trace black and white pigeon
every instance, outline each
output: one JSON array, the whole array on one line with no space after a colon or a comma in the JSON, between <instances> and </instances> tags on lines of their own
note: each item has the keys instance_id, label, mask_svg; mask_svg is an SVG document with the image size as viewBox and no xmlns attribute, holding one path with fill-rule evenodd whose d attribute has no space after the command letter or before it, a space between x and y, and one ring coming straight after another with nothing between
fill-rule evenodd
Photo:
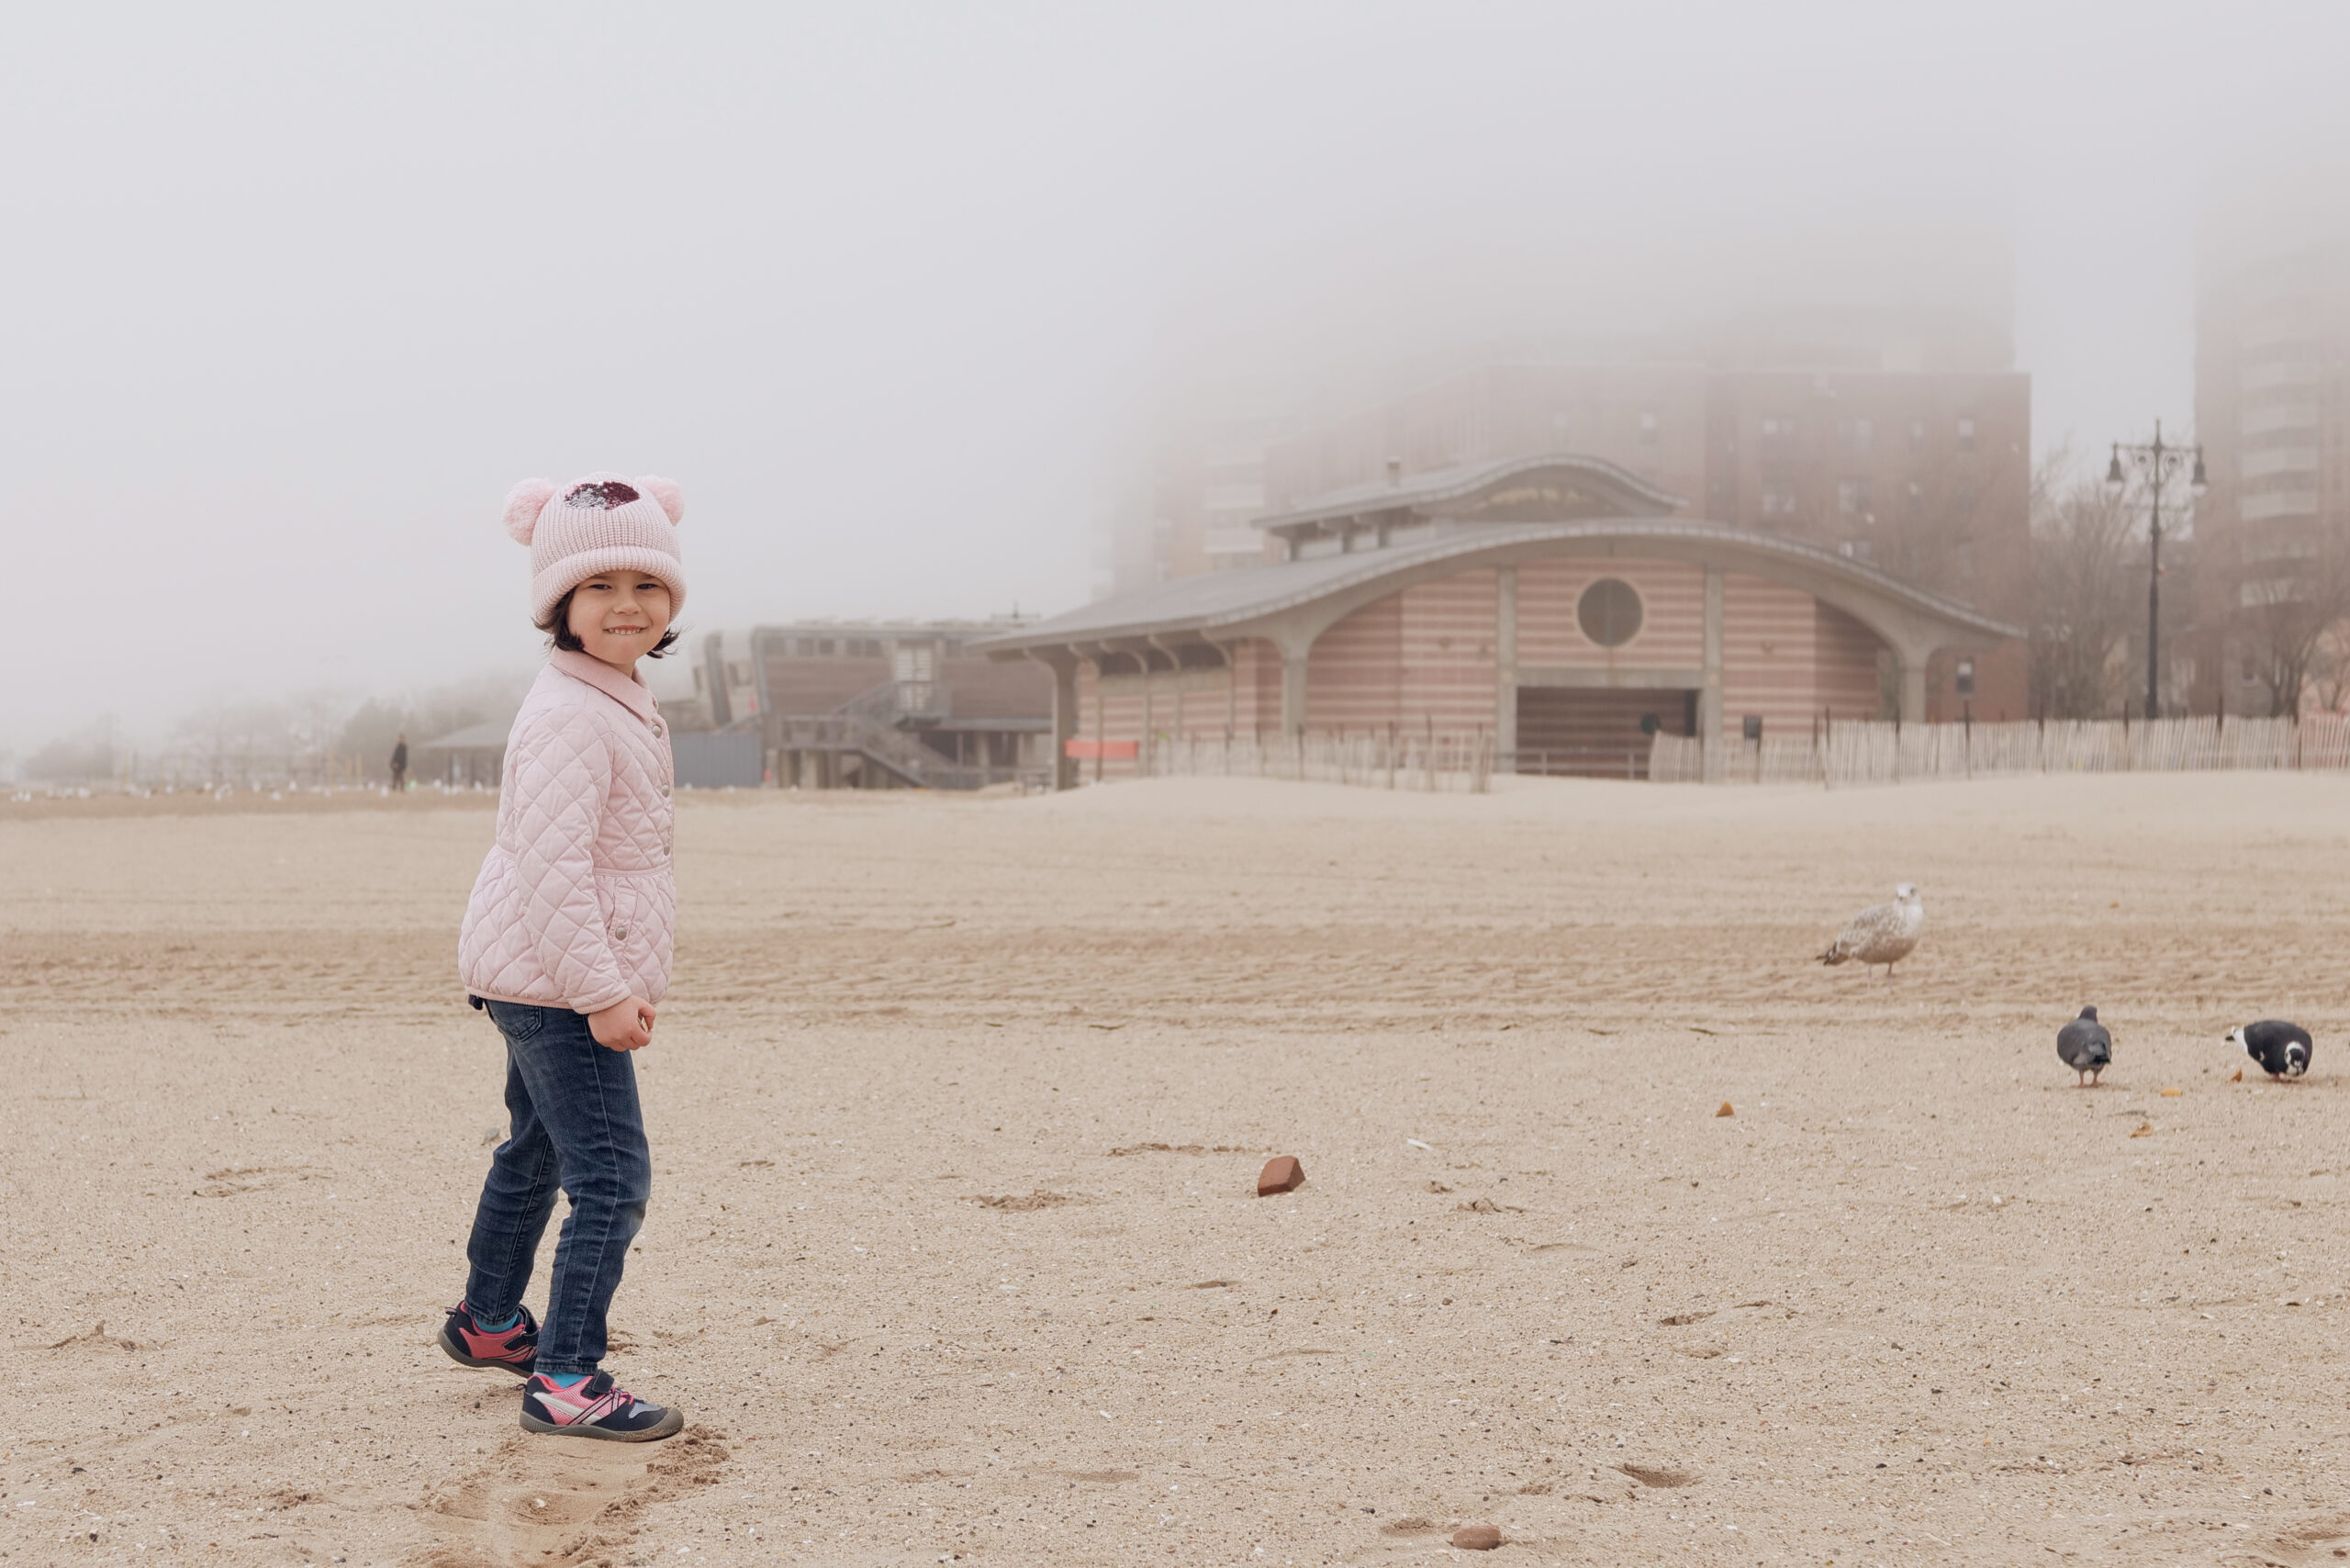
<instances>
[{"instance_id":1,"label":"black and white pigeon","mask_svg":"<svg viewBox=\"0 0 2350 1568\"><path fill-rule=\"evenodd\" d=\"M2062 1027L2057 1034L2057 1053L2065 1064L2076 1071L2076 1086L2098 1087L2098 1077L2112 1061L2111 1039L2109 1031L2098 1020L2097 1007L2087 1004L2076 1018Z\"/></svg>"},{"instance_id":2,"label":"black and white pigeon","mask_svg":"<svg viewBox=\"0 0 2350 1568\"><path fill-rule=\"evenodd\" d=\"M2292 1023L2277 1020L2264 1020L2232 1028L2225 1037L2228 1042L2238 1046L2273 1079L2298 1078L2305 1074L2310 1065L2313 1043L2310 1032Z\"/></svg>"}]
</instances>

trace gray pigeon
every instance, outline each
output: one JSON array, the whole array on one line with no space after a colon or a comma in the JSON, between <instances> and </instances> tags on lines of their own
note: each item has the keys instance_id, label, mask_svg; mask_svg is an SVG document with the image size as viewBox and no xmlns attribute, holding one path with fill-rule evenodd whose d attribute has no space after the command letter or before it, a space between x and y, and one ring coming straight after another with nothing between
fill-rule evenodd
<instances>
[{"instance_id":1,"label":"gray pigeon","mask_svg":"<svg viewBox=\"0 0 2350 1568\"><path fill-rule=\"evenodd\" d=\"M2097 1007L2087 1004L2076 1019L2064 1025L2057 1034L2057 1052L2063 1062L2076 1071L2076 1086L2098 1087L2098 1076L2113 1061L2110 1034L2098 1020Z\"/></svg>"}]
</instances>

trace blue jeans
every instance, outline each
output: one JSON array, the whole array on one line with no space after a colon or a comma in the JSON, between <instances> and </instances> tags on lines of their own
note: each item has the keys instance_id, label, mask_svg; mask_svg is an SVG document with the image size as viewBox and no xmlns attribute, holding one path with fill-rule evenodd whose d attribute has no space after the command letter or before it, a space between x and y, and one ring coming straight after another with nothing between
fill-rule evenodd
<instances>
[{"instance_id":1,"label":"blue jeans","mask_svg":"<svg viewBox=\"0 0 2350 1568\"><path fill-rule=\"evenodd\" d=\"M571 1201L556 1249L535 1365L539 1372L594 1373L607 1349L607 1313L649 1201L652 1171L631 1053L605 1048L594 1040L587 1017L571 1010L476 1000L506 1038L509 1068L505 1092L511 1134L494 1152L467 1248L471 1269L464 1298L476 1317L495 1322L519 1309L559 1186Z\"/></svg>"}]
</instances>

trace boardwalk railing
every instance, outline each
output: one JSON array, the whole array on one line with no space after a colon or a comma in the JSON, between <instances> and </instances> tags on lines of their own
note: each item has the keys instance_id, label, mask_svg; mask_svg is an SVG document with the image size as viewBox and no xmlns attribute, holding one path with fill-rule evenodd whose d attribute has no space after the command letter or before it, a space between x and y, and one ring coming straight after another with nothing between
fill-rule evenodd
<instances>
[{"instance_id":1,"label":"boardwalk railing","mask_svg":"<svg viewBox=\"0 0 2350 1568\"><path fill-rule=\"evenodd\" d=\"M1718 771L1718 782L1849 785L2059 773L2310 769L2350 770L2350 719L2327 713L2300 722L2288 718L2179 718L2151 721L2067 721L1898 725L1889 722L1829 722L1811 734L1729 744ZM1660 782L1698 782L1706 778L1703 745L1696 739L1659 734L1652 744L1647 777Z\"/></svg>"},{"instance_id":2,"label":"boardwalk railing","mask_svg":"<svg viewBox=\"0 0 2350 1568\"><path fill-rule=\"evenodd\" d=\"M1253 735L1211 738L1155 737L1143 747L1142 772L1152 777L1234 776L1321 781L1394 790L1487 793L1495 764L1491 734L1395 734Z\"/></svg>"}]
</instances>

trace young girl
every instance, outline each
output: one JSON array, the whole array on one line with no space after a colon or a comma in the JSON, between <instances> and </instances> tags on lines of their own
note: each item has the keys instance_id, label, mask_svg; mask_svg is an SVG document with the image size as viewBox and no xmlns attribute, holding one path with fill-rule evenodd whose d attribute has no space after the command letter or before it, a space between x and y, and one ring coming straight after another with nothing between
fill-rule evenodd
<instances>
[{"instance_id":1,"label":"young girl","mask_svg":"<svg viewBox=\"0 0 2350 1568\"><path fill-rule=\"evenodd\" d=\"M598 1368L607 1348L606 1315L650 1197L650 1159L630 1052L647 1045L668 980L674 911L671 750L666 724L634 666L668 649L686 588L676 535L682 500L673 481L596 473L561 490L546 480L524 480L508 497L508 532L532 550L532 618L555 648L515 719L505 755L496 838L473 890L460 936L460 978L505 1037L510 1137L496 1149L468 1241L469 1280L438 1341L460 1363L526 1375L520 1425L532 1431L637 1442L665 1438L683 1428L683 1413L634 1398ZM555 1253L543 1327L521 1302L559 1185L571 1202Z\"/></svg>"}]
</instances>

